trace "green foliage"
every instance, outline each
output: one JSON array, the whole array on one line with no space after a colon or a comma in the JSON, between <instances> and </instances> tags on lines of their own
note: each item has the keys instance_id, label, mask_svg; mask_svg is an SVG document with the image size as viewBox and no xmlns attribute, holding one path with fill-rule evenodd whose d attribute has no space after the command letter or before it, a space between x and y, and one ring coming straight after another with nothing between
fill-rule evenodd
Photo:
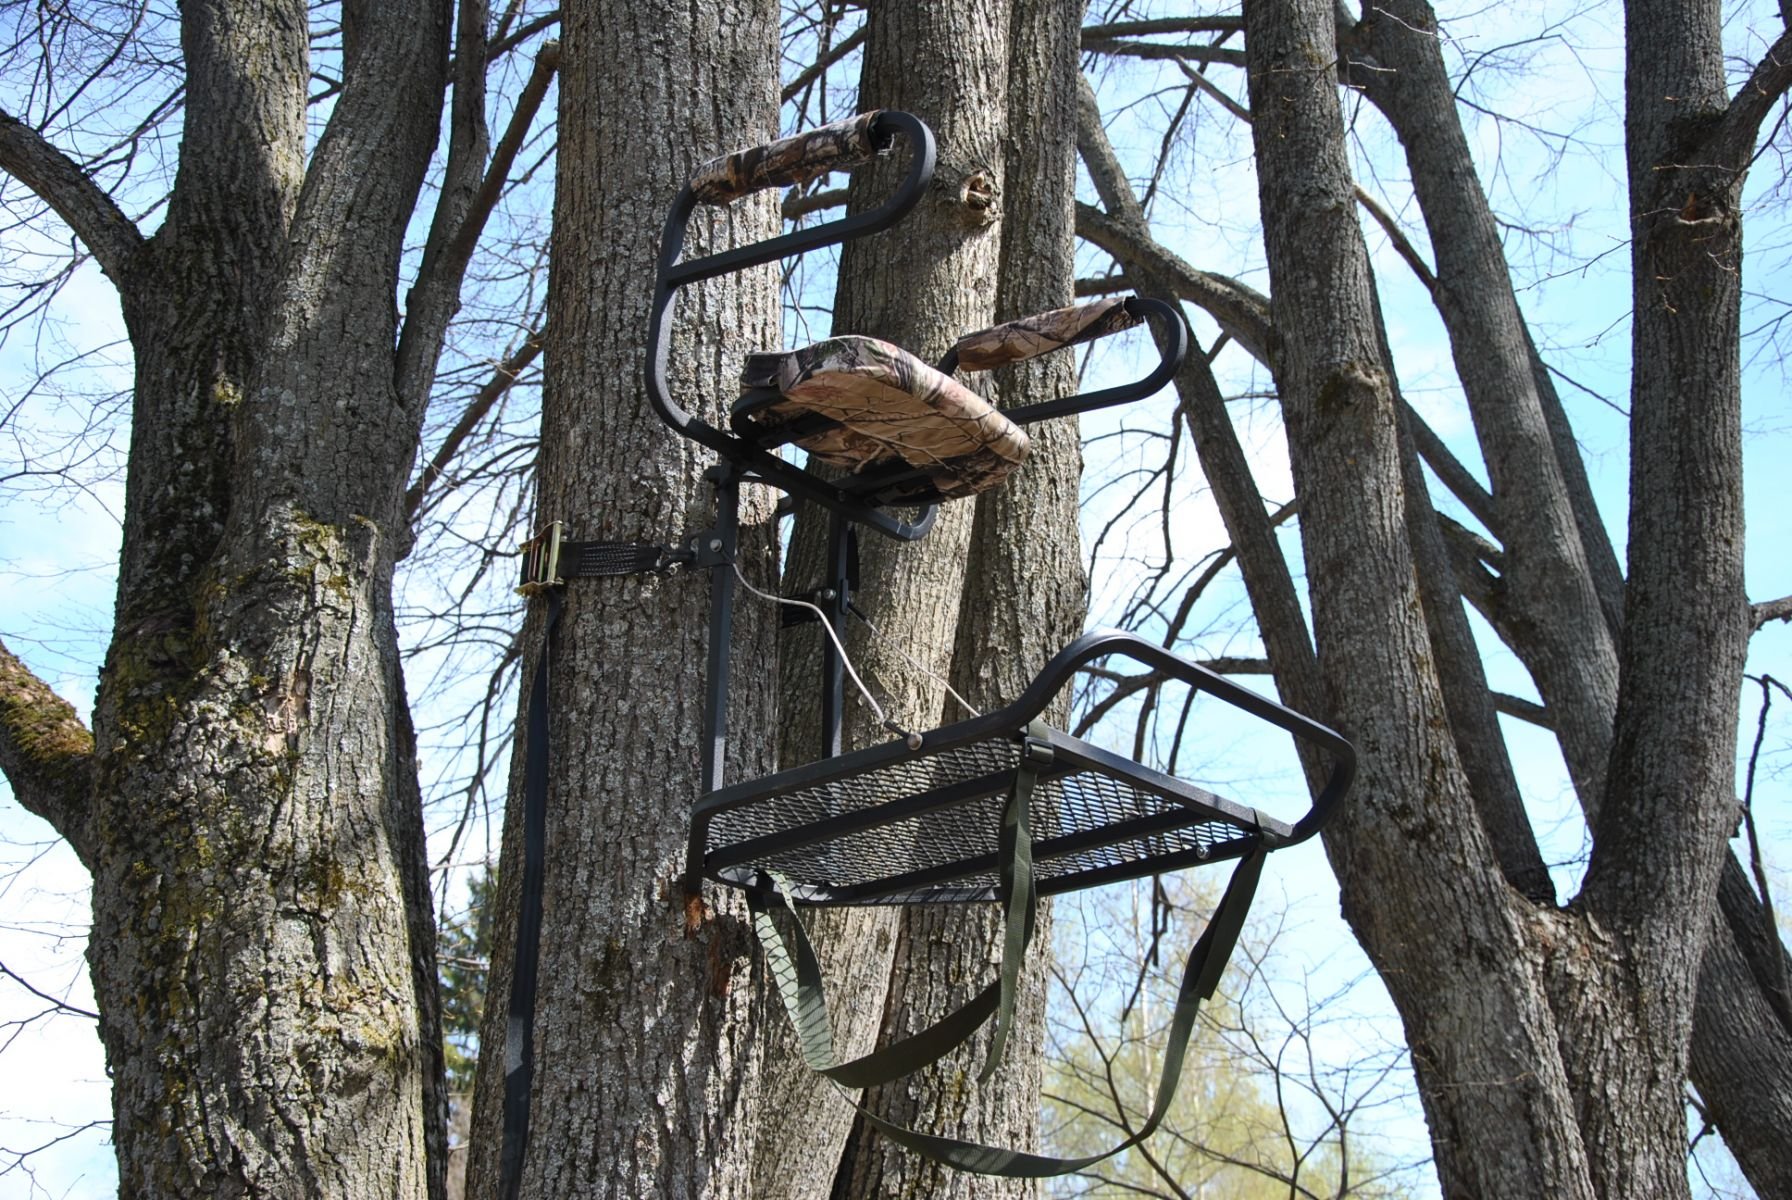
<instances>
[{"instance_id":1,"label":"green foliage","mask_svg":"<svg viewBox=\"0 0 1792 1200\"><path fill-rule=\"evenodd\" d=\"M447 1074L450 1093L459 1096L470 1095L478 1056L478 1030L484 1007L491 951L491 912L496 895L497 875L494 867L473 875L468 882L468 903L461 914L442 917L438 932L438 955Z\"/></svg>"},{"instance_id":2,"label":"green foliage","mask_svg":"<svg viewBox=\"0 0 1792 1200\"><path fill-rule=\"evenodd\" d=\"M1200 1197L1204 1200L1389 1198L1412 1194L1406 1174L1377 1153L1363 1111L1390 1102L1402 1076L1395 1061L1356 1075L1325 1074L1309 1051L1324 1019L1307 1006L1282 1007L1260 970L1268 937L1249 926L1217 995L1204 1007L1168 1119L1146 1143L1051 1187L1051 1195ZM1044 1134L1049 1152L1070 1157L1096 1153L1123 1140L1143 1123L1155 1099L1168 1025L1187 947L1192 944L1219 889L1172 879L1131 889L1112 889L1058 902L1055 933L1059 990L1051 1004L1044 1084Z\"/></svg>"}]
</instances>

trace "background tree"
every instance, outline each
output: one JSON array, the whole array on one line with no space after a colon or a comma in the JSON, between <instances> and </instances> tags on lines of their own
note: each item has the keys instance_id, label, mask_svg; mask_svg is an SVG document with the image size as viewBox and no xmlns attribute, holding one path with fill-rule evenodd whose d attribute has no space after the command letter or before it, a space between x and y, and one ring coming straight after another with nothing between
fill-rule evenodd
<instances>
[{"instance_id":1,"label":"background tree","mask_svg":"<svg viewBox=\"0 0 1792 1200\"><path fill-rule=\"evenodd\" d=\"M1378 1110L1411 1102L1404 1050L1397 1041L1377 1045L1351 1008L1362 978L1317 994L1311 977L1276 979L1288 916L1260 903L1245 931L1218 996L1203 1011L1182 1084L1162 1133L1130 1152L1050 1185L1053 1196L1259 1197L1391 1197L1418 1194L1427 1163L1404 1163L1372 1127ZM1067 1155L1091 1154L1126 1138L1143 1122L1182 965L1168 949L1188 943L1219 897L1216 880L1186 875L1139 881L1060 902L1053 970L1063 999L1051 1012L1044 1098L1052 1152ZM1336 1062L1321 1045L1336 1036L1352 1043L1349 1061Z\"/></svg>"},{"instance_id":2,"label":"background tree","mask_svg":"<svg viewBox=\"0 0 1792 1200\"><path fill-rule=\"evenodd\" d=\"M1429 9L1391 4L1366 7L1362 21L1345 23L1332 56L1309 39L1289 62L1253 70L1253 84L1272 80L1288 86L1276 94L1278 120L1288 121L1325 102L1321 85L1300 83L1301 62L1318 71L1342 52L1352 80L1388 117L1405 153L1392 170L1406 167L1438 261L1434 271L1388 209L1373 202L1341 165L1343 133L1333 133L1323 188L1312 182L1320 142L1316 138L1276 160L1289 174L1262 188L1263 221L1272 229L1278 220L1300 228L1290 239L1278 283L1273 321L1267 299L1224 275L1187 265L1152 238L1141 207L1124 203L1125 177L1092 122L1084 123L1084 155L1104 205L1079 210L1079 229L1126 264L1128 273L1153 273L1206 312L1220 330L1213 354L1228 342L1244 347L1269 370L1281 390L1285 410L1301 411L1284 374L1294 343L1289 321L1301 322L1301 336L1316 336L1329 311L1352 313L1349 337L1368 337L1386 384L1370 370L1364 386L1391 387L1404 445L1398 449L1399 483L1390 476L1361 498L1379 511L1399 499L1411 529L1393 544L1412 558L1426 637L1412 648L1434 670L1452 747L1461 771L1456 778L1472 798L1477 836L1485 837L1505 886L1548 906L1556 896L1534 833L1537 796L1521 796L1508 758L1508 738L1493 720L1496 709L1544 724L1558 738L1587 816L1585 828L1597 862L1599 837L1612 847L1617 836L1598 814L1612 784L1604 778L1622 756L1613 750L1619 689L1618 646L1629 621L1613 598L1626 590L1587 488L1586 473L1553 381L1513 301L1506 257L1457 120L1460 79L1452 80L1443 71L1437 22ZM1719 873L1723 914L1703 963L1693 1060L1700 1093L1727 1097L1727 1138L1763 1195L1783 1192L1787 1161L1772 1132L1792 1070L1781 1052L1787 1044L1781 987L1785 953L1771 927L1764 872L1758 893L1733 858ZM1355 196L1434 297L1449 335L1492 489L1478 482L1472 461L1466 468L1402 399L1387 356L1374 292L1387 290L1385 279L1364 292L1366 263L1355 249L1356 263L1334 275L1321 270L1320 217L1337 224L1339 242L1349 242L1356 222L1347 209L1337 210L1338 187ZM1221 389L1199 378L1199 370L1184 373L1182 409L1239 558L1261 636L1284 696L1310 696L1301 706L1328 702L1302 690L1316 686L1318 678L1299 665L1310 657L1304 619L1271 531L1275 519L1290 511L1263 497L1221 403ZM1086 45L1111 54L1175 62L1188 82L1171 122L1195 126L1201 112L1249 122L1258 143L1259 170L1267 175L1272 152L1288 152L1289 126L1281 124L1266 138L1255 104L1248 109L1214 81L1211 68L1236 64L1222 47L1238 28L1229 18L1143 21L1086 32ZM1716 59L1700 60L1703 75L1666 86L1645 72L1632 73L1632 89L1684 97L1690 90L1712 97L1712 128L1751 144L1783 84L1784 53L1772 35L1759 42L1758 68L1745 64L1732 75L1732 101L1714 75ZM1660 513L1690 506L1719 513L1733 510L1740 463L1739 440L1703 452L1703 475L1683 468L1663 476L1638 465L1631 490L1633 537ZM1347 466L1358 474L1352 481L1301 482L1302 433L1287 414L1309 588L1317 612L1323 595L1348 595L1345 569L1385 560L1390 551L1359 542L1352 552L1314 558L1312 503L1337 504L1340 485L1357 486L1370 459L1354 454ZM1545 701L1542 706L1489 692L1479 651L1461 614L1466 597L1526 666ZM1699 729L1702 741L1688 754L1710 754L1709 730L1731 748L1718 756L1733 764L1733 708L1718 704L1700 718L1697 704L1642 700L1649 676L1632 667L1639 712L1659 702L1657 737L1683 740L1687 729ZM1412 803L1425 796L1423 809L1403 805L1392 811L1417 820L1408 853L1456 859L1439 849L1438 838L1457 837L1471 817L1442 803L1439 776L1427 767L1423 784L1413 782ZM1449 910L1442 899L1422 901L1411 925L1390 936L1403 956L1388 980L1392 991L1428 979L1442 985L1453 969L1441 959L1422 969L1414 958L1424 943L1417 922L1436 932L1434 913ZM1364 631L1402 608L1384 596L1320 639L1321 659L1355 643L1367 654L1384 655L1394 642L1385 627L1371 635ZM1679 146L1673 161L1716 163L1722 189L1701 181L1736 216L1748 158L1705 158L1721 148ZM1422 1085L1438 1060L1425 1058L1435 1015L1448 1009L1446 996L1437 993L1404 1005ZM1368 928L1400 911L1398 899L1412 891L1391 874L1352 915L1372 954L1377 941ZM1367 720L1380 730L1389 703L1416 685L1405 669L1389 665L1390 676L1372 690L1378 710L1340 718L1360 734ZM1703 785L1703 813L1716 816L1699 836L1713 838L1731 824L1731 784L1712 768ZM1636 339L1637 391L1632 410L1641 414L1650 394L1646 382L1662 369L1661 330ZM1353 869L1340 872L1348 896L1366 878L1369 848L1381 831L1358 825L1341 851ZM1737 638L1758 627L1784 604L1774 600L1741 612L1740 624L1708 643L1731 654L1727 672L1740 668ZM1642 889L1686 920L1700 902L1699 884L1676 878L1671 884ZM1738 357L1733 325L1717 318L1693 339L1707 355ZM1437 1050L1452 1078L1480 1078L1499 1067L1471 1068L1472 1050L1459 1038L1449 1050ZM1712 412L1735 411L1735 376L1722 380L1725 369L1709 376L1696 369L1692 376L1721 381L1698 402ZM1485 1122L1488 1111L1477 1102L1474 1116L1447 1117L1431 1112L1439 1151L1461 1144L1452 1121ZM1649 57L1660 29L1646 20L1636 20L1628 32L1632 58ZM1675 601L1721 625L1724 601L1675 590ZM1176 606L1169 634L1182 629L1208 576L1205 571ZM1457 519L1433 518L1427 485L1447 486ZM1158 622L1164 603L1155 582L1135 604L1143 620ZM1367 741L1411 736L1417 718L1408 712ZM1359 137L1377 127L1372 113L1358 103L1349 114ZM1699 241L1702 251L1715 252L1731 276L1736 269L1720 239ZM1715 24L1693 36L1681 30L1671 37L1709 47L1715 44ZM1669 1127L1679 1119L1662 1116L1659 1168L1667 1171ZM1316 355L1321 362L1351 361L1336 342ZM1266 24L1271 36L1294 22L1280 9ZM1739 531L1710 535L1714 544L1740 547ZM1583 916L1594 893L1584 892L1568 911ZM1678 171L1654 166L1639 176L1656 181ZM1148 175L1147 199L1163 173L1162 161ZM1672 304L1682 329L1695 315ZM1447 1187L1456 1186L1450 1165L1439 1162ZM1481 983L1476 1004L1489 1004L1489 984ZM1466 71L1499 53L1466 58ZM1359 144L1354 163L1376 162ZM1659 267L1637 268L1636 277L1646 282ZM1530 1140L1515 1134L1494 1135L1512 1145ZM1676 674L1659 664L1651 670L1659 680ZM1673 622L1650 617L1651 634ZM1606 862L1626 861L1622 853L1607 849ZM1660 1061L1675 1061L1672 1052L1656 1046ZM1688 636L1681 653L1706 640ZM1606 1136L1596 1153L1607 1153L1614 1139ZM1667 211L1638 201L1638 212ZM1467 1094L1443 1088L1453 1103ZM1507 217L1508 238L1522 236ZM1224 141L1210 122L1205 136ZM1597 1186L1624 1191L1624 1187L1605 1180ZM1727 218L1704 230L1729 229ZM1666 817L1656 836L1675 827ZM1558 944L1559 933L1551 933L1542 944ZM1535 1012L1534 999L1514 1001ZM1598 630L1601 622L1618 633L1608 636ZM1332 298L1323 306L1310 299L1322 295ZM1509 968L1521 974L1519 953ZM1424 872L1410 859L1406 872ZM1607 1062L1593 1073L1617 1070ZM1455 872L1444 883L1461 886ZM1633 132L1632 145L1649 141ZM1733 578L1740 606L1740 575ZM1334 327L1326 337L1346 336Z\"/></svg>"},{"instance_id":3,"label":"background tree","mask_svg":"<svg viewBox=\"0 0 1792 1200\"><path fill-rule=\"evenodd\" d=\"M347 9L340 92L317 148L307 155L308 15L304 6L270 4L246 11L187 5L179 23L184 67L180 164L161 229L146 238L84 171L27 123L0 116L0 165L57 211L119 289L135 355L132 438L115 628L90 737L58 699L9 654L1 758L17 798L67 836L93 874L92 972L111 1072L121 1187L140 1194L246 1189L295 1194L424 1193L439 1177L439 1047L421 822L390 605L391 566L406 537L400 502L455 273L440 270L411 300L426 313L400 337L394 304L404 228L436 140L452 13L445 3L410 12ZM456 224L466 197L457 190L441 219Z\"/></svg>"},{"instance_id":4,"label":"background tree","mask_svg":"<svg viewBox=\"0 0 1792 1200\"><path fill-rule=\"evenodd\" d=\"M928 6L880 2L867 6L863 57L854 108L904 108L929 122L939 139L940 165L928 198L898 229L844 248L833 312L835 329L884 337L934 361L963 333L1066 302L1071 297L1068 234L1069 158L1043 162L1037 130L1051 107L1022 114L1007 103L1016 82L1028 81L1044 103L1073 70L1071 30L1060 5L979 2ZM1080 627L1080 571L1053 573L1074 526L1075 432L1047 433L1043 454L1030 455L1027 480L1005 511L983 503L946 505L928 538L909 546L865 536L859 543L866 627L848 645L873 686L887 690L902 721L921 729L967 716L942 686L948 676L971 705L988 705L1013 678L991 679L985 640L977 637L977 666L954 659L953 639L1016 621L1024 611L1047 615L1040 642ZM956 910L842 912L818 926L840 994L855 997L846 1043L861 1047L914 1032L965 1000L993 974L999 955L999 928L982 913ZM806 1163L792 1194L980 1196L1022 1194L1031 1188L949 1171L893 1146L857 1121L818 1078L780 1079L787 1073L807 1074L791 1050L772 1077L817 1110L817 1120L781 1124L764 1137L762 1188L790 1161ZM1031 1142L1036 1129L1037 1032L1044 991L1036 965L1021 1012L1032 1033L1009 1044L1010 1069L991 1087L969 1089L956 1061L869 1091L862 1102L884 1118L1001 1145ZM812 758L814 638L802 637L785 660L786 765ZM786 585L809 582L821 558L828 518L818 513L798 516ZM1040 561L1012 571L977 551L1030 531L1039 537ZM1065 365L997 381L998 403L1018 402L1023 381L1066 383ZM869 204L889 189L888 170L852 184L853 203ZM853 745L886 738L888 734L861 717L848 726ZM836 1171L816 1170L832 1152L841 1157ZM790 1106L774 1101L767 1113L786 1114ZM1049 303L1020 308L1043 294Z\"/></svg>"},{"instance_id":5,"label":"background tree","mask_svg":"<svg viewBox=\"0 0 1792 1200\"><path fill-rule=\"evenodd\" d=\"M1488 831L1508 814L1481 811L1458 747L1463 721L1437 668L1445 618L1419 581L1436 570L1429 503L1417 478L1379 323L1350 181L1335 82L1336 38L1330 6L1249 2L1244 9L1254 131L1278 337L1275 368L1290 438L1321 674L1331 708L1364 750L1357 801L1327 841L1352 923L1401 1007L1446 1193L1596 1195L1686 1193L1682 1077L1698 973L1712 918L1724 840L1732 826L1736 699L1751 615L1742 589L1735 271L1731 260L1739 186L1767 107L1787 84L1774 57L1731 106L1723 86L1717 6L1627 6L1635 283L1630 564L1616 678L1606 687L1597 659L1608 632L1540 408L1507 394L1498 433L1488 412L1481 431L1497 501L1540 550L1530 585L1568 629L1581 628L1582 668L1557 692L1535 670L1593 825L1593 855L1581 894L1564 908L1534 905L1506 881ZM1721 214L1713 225L1680 227L1655 190L1664 174ZM1577 768L1576 738L1609 729L1610 758ZM1711 124L1688 141L1683 121L1692 102ZM1467 1100L1464 1083L1510 1079ZM1555 503L1554 515L1516 515L1538 500ZM1449 873L1422 870L1419 856L1454 864ZM1712 175L1684 175L1688 161L1715 165Z\"/></svg>"},{"instance_id":6,"label":"background tree","mask_svg":"<svg viewBox=\"0 0 1792 1200\"><path fill-rule=\"evenodd\" d=\"M501 155L486 178L486 9L463 2L451 72L452 5L183 5L178 14L144 3L10 13L9 93L19 110L0 114L0 168L52 211L117 288L134 356L129 455L114 624L90 737L70 709L11 652L0 653L0 762L19 802L51 822L93 874L90 961L111 1077L120 1189L130 1194L421 1195L441 1188L443 1094L432 915L411 728L393 619L393 567L411 543L405 493L440 353L471 253L511 164ZM452 83L452 122L427 209L417 208ZM23 193L7 188L12 214L35 220ZM36 304L53 294L56 274L26 288ZM162 219L148 235L123 205ZM422 240L406 251L413 216Z\"/></svg>"}]
</instances>

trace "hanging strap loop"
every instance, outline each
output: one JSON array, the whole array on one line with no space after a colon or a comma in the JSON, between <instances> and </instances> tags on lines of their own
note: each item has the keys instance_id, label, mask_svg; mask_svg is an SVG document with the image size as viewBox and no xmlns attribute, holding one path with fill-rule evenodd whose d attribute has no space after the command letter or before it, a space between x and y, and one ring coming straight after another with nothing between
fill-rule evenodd
<instances>
[{"instance_id":1,"label":"hanging strap loop","mask_svg":"<svg viewBox=\"0 0 1792 1200\"><path fill-rule=\"evenodd\" d=\"M529 699L523 804L523 864L504 1048L503 1127L500 1155L500 1197L513 1200L518 1194L529 1133L534 1015L542 921L549 763L549 689L553 638L562 613L563 598L559 589L546 588L547 612Z\"/></svg>"},{"instance_id":2,"label":"hanging strap loop","mask_svg":"<svg viewBox=\"0 0 1792 1200\"><path fill-rule=\"evenodd\" d=\"M1260 839L1239 861L1226 891L1188 957L1176 999L1154 1103L1144 1123L1125 1140L1101 1153L1075 1158L1061 1158L923 1133L880 1117L846 1096L868 1123L897 1144L954 1169L1009 1178L1048 1178L1083 1170L1146 1140L1161 1124L1173 1104L1200 1004L1214 994L1243 926L1261 874L1267 848ZM788 881L773 876L769 887L748 891L754 922L785 1008L809 1067L845 1089L871 1086L910 1074L938 1060L967 1039L1001 1004L1002 983L992 984L958 1010L909 1038L843 1065L833 1061L832 1032L818 961L799 922L795 922L797 958L793 961L768 905L775 900L795 919Z\"/></svg>"}]
</instances>

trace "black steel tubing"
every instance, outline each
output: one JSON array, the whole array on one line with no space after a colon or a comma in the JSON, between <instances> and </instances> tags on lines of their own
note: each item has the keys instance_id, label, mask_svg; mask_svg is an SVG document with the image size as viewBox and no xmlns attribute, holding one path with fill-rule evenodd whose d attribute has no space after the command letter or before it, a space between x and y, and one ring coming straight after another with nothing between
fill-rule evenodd
<instances>
[{"instance_id":1,"label":"black steel tubing","mask_svg":"<svg viewBox=\"0 0 1792 1200\"><path fill-rule=\"evenodd\" d=\"M1006 410L1004 414L1012 421L1023 425L1046 419L1092 411L1145 398L1155 393L1173 379L1187 355L1190 338L1185 318L1178 307L1157 298L1135 296L1124 302L1129 313L1157 322L1160 333L1160 361L1148 375L1134 383Z\"/></svg>"}]
</instances>

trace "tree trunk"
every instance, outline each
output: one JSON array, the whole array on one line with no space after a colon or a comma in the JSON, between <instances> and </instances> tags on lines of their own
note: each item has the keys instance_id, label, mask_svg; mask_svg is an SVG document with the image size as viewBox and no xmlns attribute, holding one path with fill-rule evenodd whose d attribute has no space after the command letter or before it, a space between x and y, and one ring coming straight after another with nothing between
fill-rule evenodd
<instances>
[{"instance_id":1,"label":"tree trunk","mask_svg":"<svg viewBox=\"0 0 1792 1200\"><path fill-rule=\"evenodd\" d=\"M1502 598L1507 627L1528 649L1524 656L1551 717L1578 794L1596 806L1607 764L1617 685L1617 643L1600 601L1551 432L1535 384L1530 342L1512 290L1497 227L1479 187L1437 42L1435 17L1423 0L1400 0L1380 8L1359 29L1378 70L1360 72L1370 96L1393 125L1403 144L1436 256L1435 302L1442 315L1489 474L1503 548Z\"/></svg>"},{"instance_id":2,"label":"tree trunk","mask_svg":"<svg viewBox=\"0 0 1792 1200\"><path fill-rule=\"evenodd\" d=\"M1415 169L1416 192L1438 251L1439 310L1453 333L1471 404L1492 408L1510 403L1508 386L1489 376L1486 364L1495 357L1507 360L1506 375L1533 370L1534 380L1602 607L1615 614L1622 604L1623 582L1591 499L1565 415L1528 336L1513 338L1509 326L1520 321L1494 225L1455 114L1453 94L1439 53L1435 13L1422 1L1398 0L1377 9L1345 41L1352 51L1378 69L1357 73L1368 94L1399 130ZM1695 1022L1692 1077L1720 1131L1757 1189L1768 1195L1792 1192L1792 1168L1783 1151L1783 1132L1792 1113L1792 1033L1774 1011L1738 947L1728 921L1719 920L1706 961ZM1503 608L1533 608L1528 621L1499 623L1535 678L1585 667L1585 660L1602 652L1600 643L1581 644L1577 656L1563 657L1563 646L1526 636L1526 629L1554 629L1553 611L1509 576L1499 591ZM1523 517L1505 510L1495 531L1509 561L1530 551L1535 531ZM1601 759L1609 754L1610 724L1596 713L1583 713L1569 723ZM1761 925L1759 904L1746 885L1731 890L1740 903L1739 926L1750 931ZM1553 721L1560 722L1571 697L1555 686L1545 694ZM1732 858L1725 871L1741 878ZM1597 672L1615 674L1615 663Z\"/></svg>"},{"instance_id":3,"label":"tree trunk","mask_svg":"<svg viewBox=\"0 0 1792 1200\"><path fill-rule=\"evenodd\" d=\"M547 847L529 1143L521 1183L523 1196L746 1197L760 1010L743 905L730 893L709 892L705 910L688 909L680 881L698 773L709 572L668 577L626 576L573 582L554 647L541 647L542 613L530 614L523 677L544 652L552 655ZM643 351L659 233L674 194L701 160L776 137L775 7L756 0L700 6L588 1L564 11L559 149L539 491L541 520L565 519L568 538L669 543L712 524L712 496L700 475L712 457L662 424L645 395ZM742 355L777 342L774 276L764 269L709 281L682 294L670 358L673 393L711 422L737 389ZM521 870L520 802L508 812L469 1175L472 1195L496 1194L506 1020ZM773 711L770 624L761 608L737 609L728 778L764 774ZM686 256L775 233L771 195L698 212ZM758 494L743 514L742 566L764 586L772 551L770 505Z\"/></svg>"},{"instance_id":4,"label":"tree trunk","mask_svg":"<svg viewBox=\"0 0 1792 1200\"><path fill-rule=\"evenodd\" d=\"M420 806L391 605L393 560L406 539L402 500L422 407L394 386L395 295L405 226L436 138L448 50L449 4L359 12L333 114L306 167L307 7L272 0L251 6L184 5L185 115L179 172L162 229L146 243L90 182L14 122L5 129L4 166L44 191L118 284L136 358L132 440L114 637L101 681L90 759L56 796L28 778L18 795L55 821L93 871L94 919L89 954L113 1092L121 1195L420 1196L441 1192L441 1040L434 999L434 944ZM7 682L31 694L29 677L9 670Z\"/></svg>"},{"instance_id":5,"label":"tree trunk","mask_svg":"<svg viewBox=\"0 0 1792 1200\"><path fill-rule=\"evenodd\" d=\"M1738 697L1750 623L1743 585L1740 402L1740 193L1755 134L1730 140L1703 135L1730 115L1725 90L1719 4L1638 2L1627 6L1626 134L1632 220L1633 320L1629 556L1618 706L1607 789L1594 822L1595 849L1578 906L1639 964L1619 1019L1603 1039L1564 1046L1580 1082L1595 1180L1609 1194L1669 1194L1684 1189L1682 1090L1698 975L1712 921L1724 844L1735 822L1734 781ZM1623 1095L1636 1117L1622 1121L1586 1099L1595 1092Z\"/></svg>"},{"instance_id":6,"label":"tree trunk","mask_svg":"<svg viewBox=\"0 0 1792 1200\"><path fill-rule=\"evenodd\" d=\"M1081 453L1074 419L1031 425L1032 444L1024 470L976 499L950 674L954 688L981 712L1015 700L1051 655L1081 632L1087 602L1078 524ZM1028 99L1008 109L1001 201L1001 245L993 320L1010 320L1069 304L1073 298L1074 142L1063 134L1074 126L1081 0L1016 0L1011 14L1007 94ZM986 1084L974 1084L962 1057L880 1090L881 1115L969 1141L1024 1148L1037 1148L1050 918L1050 903L1041 905L1035 939L1021 981L1003 1067ZM999 969L1003 925L994 905L913 907L902 911L882 1021L883 1040L906 1036L969 1000ZM951 1171L873 1135L861 1121L854 1131L845 1196L925 1195L943 1200L1034 1195L1037 1184ZM1060 352L1000 371L995 381L1000 404L1011 407L1074 393L1076 360ZM970 1045L968 1062L978 1063L989 1046L987 1029ZM1051 716L1061 724L1069 712L1066 695Z\"/></svg>"},{"instance_id":7,"label":"tree trunk","mask_svg":"<svg viewBox=\"0 0 1792 1200\"><path fill-rule=\"evenodd\" d=\"M843 247L833 329L887 339L928 361L936 361L959 335L992 323L1000 239L1007 33L1007 0L957 0L928 6L884 0L870 4L858 107L911 110L934 128L939 164L932 186L912 214L891 231ZM904 652L944 678L958 613L973 506L945 504L931 532L918 543L897 543L866 532L859 541L861 583L855 602L878 631L850 622L846 641L853 663L894 719L911 729L933 728L945 706L941 683L909 665ZM853 1115L827 1083L804 1068L787 1030L780 1029L770 1047L756 1178L759 1196L821 1197L832 1187L851 1195L878 1195L884 1154L847 1141ZM892 908L817 913L810 926L836 1004L836 1054L850 1057L872 1048L886 1010L900 914ZM810 760L817 752L819 630L803 625L790 631L783 646L784 766ZM808 591L821 581L828 517L808 508L798 514L785 580L787 593ZM888 193L898 164L885 163L854 173L849 194L852 209L867 207ZM890 737L849 694L845 738L847 749ZM863 1097L882 1115L913 1121L913 1114L890 1109L879 1096L900 1094L907 1080Z\"/></svg>"},{"instance_id":8,"label":"tree trunk","mask_svg":"<svg viewBox=\"0 0 1792 1200\"><path fill-rule=\"evenodd\" d=\"M1324 4L1260 2L1246 4L1254 131L1282 369L1279 376L1297 485L1322 671L1342 721L1364 751L1356 798L1328 842L1351 920L1403 1012L1446 1194L1686 1195L1681 1091L1693 1003L1727 824L1746 610L1741 588L1734 258L1734 192L1694 190L1717 211L1695 240L1675 225L1704 219L1693 201L1632 202L1640 215L1630 581L1612 747L1601 796L1590 784L1587 747L1567 748L1582 794L1598 802L1592 863L1581 895L1565 912L1527 911L1487 875L1491 853L1461 796L1460 764L1429 699L1431 669L1419 646L1402 646L1403 613L1417 609L1409 562L1388 518L1410 501L1387 465L1392 390L1382 353L1365 334L1372 320L1366 258L1353 217L1333 72L1331 9ZM1658 185L1666 163L1730 163L1725 182L1741 175L1734 145L1658 136L1706 103L1705 131L1724 122L1715 8L1697 14L1666 4L1650 30L1632 9L1630 76L1633 193ZM1506 465L1553 476L1553 447L1542 434ZM1416 146L1449 132L1402 130L1412 155L1438 173L1448 157ZM1471 1007L1445 985L1451 974L1478 984ZM1458 313L1453 337L1500 324ZM1438 940L1455 945L1456 969L1430 952ZM1470 1078L1513 1080L1504 1087L1464 1088ZM1303 307L1295 298L1319 295L1330 303ZM1494 1064L1522 1046L1507 1072Z\"/></svg>"},{"instance_id":9,"label":"tree trunk","mask_svg":"<svg viewBox=\"0 0 1792 1200\"><path fill-rule=\"evenodd\" d=\"M1281 366L1278 376L1298 495L1319 659L1333 713L1359 750L1354 796L1326 836L1346 914L1387 984L1405 1023L1446 1194L1468 1196L1592 1196L1567 1080L1554 1049L1562 1035L1541 987L1536 960L1475 812L1434 673L1406 526L1393 388L1376 339L1368 268L1345 159L1334 62L1330 4L1253 0L1245 6L1253 127Z\"/></svg>"}]
</instances>

